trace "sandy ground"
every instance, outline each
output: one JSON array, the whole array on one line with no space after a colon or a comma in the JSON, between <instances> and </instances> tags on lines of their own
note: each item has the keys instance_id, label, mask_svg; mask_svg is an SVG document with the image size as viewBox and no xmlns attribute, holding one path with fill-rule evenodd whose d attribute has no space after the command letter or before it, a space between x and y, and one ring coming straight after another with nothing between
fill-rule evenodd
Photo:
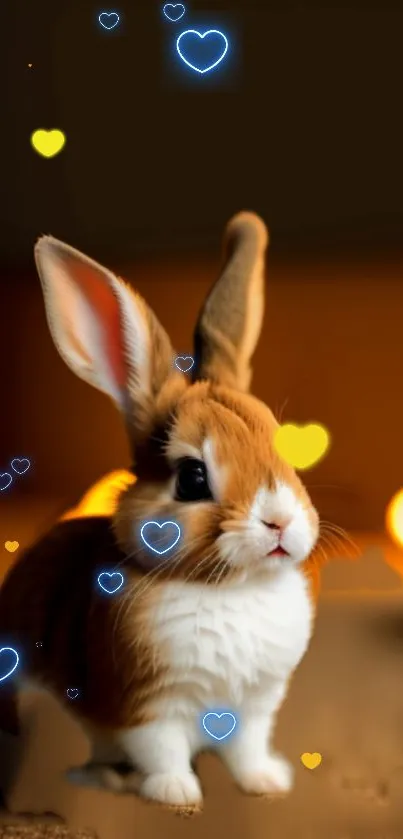
<instances>
[{"instance_id":1,"label":"sandy ground","mask_svg":"<svg viewBox=\"0 0 403 839\"><path fill-rule=\"evenodd\" d=\"M286 800L272 802L247 798L237 791L222 764L212 755L202 755L197 766L205 791L204 814L185 820L129 796L117 797L109 793L71 788L63 779L62 770L87 758L87 745L75 723L48 696L26 695L22 707L23 719L29 721L28 739L24 758L9 804L11 812L56 813L67 821L69 832L41 818L43 826L3 813L0 819L0 837L36 839L70 839L80 827L93 829L101 839L128 839L140 835L198 839L207 835L216 839L225 831L235 839L266 839L270 835L283 839L321 839L401 839L403 830L403 590L400 576L384 562L383 555L395 566L403 557L385 539L375 535L356 535L363 549L362 558L353 565L335 562L325 570L314 637L309 652L298 670L278 719L275 745L289 757L296 769L295 789ZM51 509L40 507L19 532L21 548L33 538L35 531L49 520ZM321 752L322 765L311 772L299 760L303 752ZM11 510L6 533L0 521L1 546L10 535L10 522L17 513ZM10 559L1 547L0 577Z\"/></svg>"}]
</instances>

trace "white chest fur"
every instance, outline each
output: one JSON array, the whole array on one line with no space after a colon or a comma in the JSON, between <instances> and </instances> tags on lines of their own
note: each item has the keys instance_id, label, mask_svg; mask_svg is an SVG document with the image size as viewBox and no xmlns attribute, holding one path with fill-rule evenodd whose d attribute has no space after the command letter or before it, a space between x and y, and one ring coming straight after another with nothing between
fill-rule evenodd
<instances>
[{"instance_id":1,"label":"white chest fur","mask_svg":"<svg viewBox=\"0 0 403 839\"><path fill-rule=\"evenodd\" d=\"M233 703L242 704L243 699L265 687L269 680L287 680L308 647L312 623L312 608L304 575L296 569L282 569L277 575L246 583L216 588L199 584L170 583L163 589L159 606L152 619L153 640L170 665L166 685L174 689L177 701L182 698L199 707Z\"/></svg>"}]
</instances>

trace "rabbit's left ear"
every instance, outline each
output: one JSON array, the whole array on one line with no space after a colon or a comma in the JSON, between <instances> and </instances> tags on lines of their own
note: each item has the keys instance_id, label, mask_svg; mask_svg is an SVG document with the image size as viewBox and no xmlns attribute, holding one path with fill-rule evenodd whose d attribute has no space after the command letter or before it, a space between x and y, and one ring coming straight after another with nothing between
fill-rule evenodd
<instances>
[{"instance_id":1,"label":"rabbit's left ear","mask_svg":"<svg viewBox=\"0 0 403 839\"><path fill-rule=\"evenodd\" d=\"M205 379L243 391L249 390L252 372L251 359L259 337L263 320L265 280L264 272L265 254L269 239L267 228L261 218L250 212L241 212L232 218L227 226L224 245L225 255L224 265L221 275L213 287L201 311L195 335L195 365L193 373L193 379Z\"/></svg>"},{"instance_id":2,"label":"rabbit's left ear","mask_svg":"<svg viewBox=\"0 0 403 839\"><path fill-rule=\"evenodd\" d=\"M53 340L62 358L76 375L111 397L124 415L129 426L137 436L144 437L153 425L156 398L167 381L172 378L172 386L181 389L185 379L174 367L175 355L168 336L152 311L141 297L108 270L73 248L49 236L44 236L35 245L35 259L43 290L48 323Z\"/></svg>"}]
</instances>

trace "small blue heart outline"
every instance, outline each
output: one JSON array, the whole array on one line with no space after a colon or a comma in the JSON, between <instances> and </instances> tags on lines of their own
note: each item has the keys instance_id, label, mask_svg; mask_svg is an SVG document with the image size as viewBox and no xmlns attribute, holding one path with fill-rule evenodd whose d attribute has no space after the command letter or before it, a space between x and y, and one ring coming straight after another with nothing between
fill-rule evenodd
<instances>
[{"instance_id":1,"label":"small blue heart outline","mask_svg":"<svg viewBox=\"0 0 403 839\"><path fill-rule=\"evenodd\" d=\"M162 555L170 551L178 542L181 536L181 531L179 526L176 522L170 521L166 521L161 524L155 521L147 521L142 525L140 532L141 537L145 545L155 553L159 555ZM144 530L148 527L153 525L157 526L160 529L162 529L168 525L172 525L178 530L178 534L174 542L167 548L160 550L152 545L148 542L144 535Z\"/></svg>"},{"instance_id":2,"label":"small blue heart outline","mask_svg":"<svg viewBox=\"0 0 403 839\"><path fill-rule=\"evenodd\" d=\"M174 363L177 368L180 372L185 373L189 372L193 367L195 363L194 359L191 355L188 355L184 356L177 356L175 359ZM189 359L191 363L187 366L186 367L182 367L177 363L180 361L186 361Z\"/></svg>"},{"instance_id":3,"label":"small blue heart outline","mask_svg":"<svg viewBox=\"0 0 403 839\"><path fill-rule=\"evenodd\" d=\"M227 53L229 47L229 43L227 37L221 31L212 29L200 34L199 30L189 29L180 34L176 42L176 48L179 55L183 62L191 68L201 74L204 74L209 72L221 63ZM180 50L180 45L181 39L190 34L195 35L202 39L209 35L214 34L219 35L224 40L225 44L224 49L220 57L215 62L204 69L201 69L187 60Z\"/></svg>"},{"instance_id":4,"label":"small blue heart outline","mask_svg":"<svg viewBox=\"0 0 403 839\"><path fill-rule=\"evenodd\" d=\"M163 13L166 18L171 22L178 22L184 15L186 11L186 9L183 3L166 3L163 8ZM183 10L181 14L177 17L172 17L167 13L166 9L171 8L173 9L178 7L181 7Z\"/></svg>"},{"instance_id":5,"label":"small blue heart outline","mask_svg":"<svg viewBox=\"0 0 403 839\"><path fill-rule=\"evenodd\" d=\"M0 491L5 491L11 484L13 480L13 476L9 473L0 473L0 482L1 484L3 478L4 478L8 479L7 483L3 486L2 484L0 487Z\"/></svg>"},{"instance_id":6,"label":"small blue heart outline","mask_svg":"<svg viewBox=\"0 0 403 839\"><path fill-rule=\"evenodd\" d=\"M30 460L26 457L22 457L24 458L14 458L11 462L11 468L17 473L15 474L21 475L25 474L29 469L31 465L31 464ZM23 463L23 462L27 464L26 468L22 469L18 469L16 465L14 464L19 464Z\"/></svg>"},{"instance_id":7,"label":"small blue heart outline","mask_svg":"<svg viewBox=\"0 0 403 839\"><path fill-rule=\"evenodd\" d=\"M67 695L69 699L74 699L78 698L79 694L79 690L76 688L68 688L66 692Z\"/></svg>"},{"instance_id":8,"label":"small blue heart outline","mask_svg":"<svg viewBox=\"0 0 403 839\"><path fill-rule=\"evenodd\" d=\"M0 682L4 681L12 675L15 671L18 666L19 662L19 656L17 652L14 648L10 647L4 647L0 649L0 655L5 652L12 652L16 659L14 666L4 675L0 677Z\"/></svg>"},{"instance_id":9,"label":"small blue heart outline","mask_svg":"<svg viewBox=\"0 0 403 839\"><path fill-rule=\"evenodd\" d=\"M102 590L108 594L115 594L123 586L124 582L124 576L119 572L101 572L98 576L97 580L98 584ZM102 583L100 578L106 578L107 576L110 580L113 577L119 577L120 581L118 585L113 589L107 588Z\"/></svg>"},{"instance_id":10,"label":"small blue heart outline","mask_svg":"<svg viewBox=\"0 0 403 839\"><path fill-rule=\"evenodd\" d=\"M103 12L99 14L98 18L99 22L104 29L109 30L109 31L113 29L119 24L120 18L120 17L117 12ZM114 16L117 18L115 22L111 25L106 25L106 24L102 22L101 18L104 17L111 17Z\"/></svg>"},{"instance_id":11,"label":"small blue heart outline","mask_svg":"<svg viewBox=\"0 0 403 839\"><path fill-rule=\"evenodd\" d=\"M208 735L218 741L222 741L231 735L235 728L237 724L237 720L233 713L228 711L224 711L219 713L211 711L204 714L202 720L202 724L204 729ZM223 717L230 717L232 720L232 726L229 731L220 736L216 735L211 731L209 729L206 721L210 717L214 717L220 719Z\"/></svg>"}]
</instances>

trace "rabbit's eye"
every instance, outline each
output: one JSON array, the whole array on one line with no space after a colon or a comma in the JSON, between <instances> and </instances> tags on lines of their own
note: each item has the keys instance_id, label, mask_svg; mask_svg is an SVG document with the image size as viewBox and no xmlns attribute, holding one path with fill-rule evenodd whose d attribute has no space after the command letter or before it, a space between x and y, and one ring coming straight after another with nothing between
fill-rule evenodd
<instances>
[{"instance_id":1,"label":"rabbit's eye","mask_svg":"<svg viewBox=\"0 0 403 839\"><path fill-rule=\"evenodd\" d=\"M212 495L209 487L205 465L202 461L191 458L183 458L177 465L177 472L175 496L177 500L185 502L188 501L195 501L211 499Z\"/></svg>"}]
</instances>

